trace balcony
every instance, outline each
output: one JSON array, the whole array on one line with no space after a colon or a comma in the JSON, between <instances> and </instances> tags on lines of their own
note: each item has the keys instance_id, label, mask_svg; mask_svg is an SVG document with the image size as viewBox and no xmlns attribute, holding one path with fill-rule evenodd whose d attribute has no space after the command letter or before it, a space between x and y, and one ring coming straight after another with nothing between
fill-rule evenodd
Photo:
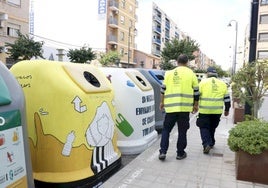
<instances>
[{"instance_id":1,"label":"balcony","mask_svg":"<svg viewBox=\"0 0 268 188\"><path fill-rule=\"evenodd\" d=\"M160 17L156 15L154 15L153 18L153 20L161 24L161 17Z\"/></svg>"},{"instance_id":2,"label":"balcony","mask_svg":"<svg viewBox=\"0 0 268 188\"><path fill-rule=\"evenodd\" d=\"M161 51L156 49L153 49L152 52L153 55L160 57L161 53Z\"/></svg>"},{"instance_id":3,"label":"balcony","mask_svg":"<svg viewBox=\"0 0 268 188\"><path fill-rule=\"evenodd\" d=\"M166 29L169 30L170 30L170 23L166 23L165 26Z\"/></svg>"},{"instance_id":4,"label":"balcony","mask_svg":"<svg viewBox=\"0 0 268 188\"><path fill-rule=\"evenodd\" d=\"M178 38L179 40L179 33L177 32L175 32L175 38Z\"/></svg>"},{"instance_id":5,"label":"balcony","mask_svg":"<svg viewBox=\"0 0 268 188\"><path fill-rule=\"evenodd\" d=\"M108 23L109 27L116 28L118 28L118 20L115 18L110 18Z\"/></svg>"},{"instance_id":6,"label":"balcony","mask_svg":"<svg viewBox=\"0 0 268 188\"><path fill-rule=\"evenodd\" d=\"M108 43L111 44L117 44L118 42L117 36L113 35L109 35L108 38Z\"/></svg>"},{"instance_id":7,"label":"balcony","mask_svg":"<svg viewBox=\"0 0 268 188\"><path fill-rule=\"evenodd\" d=\"M153 31L159 34L161 34L161 28L159 27L153 27Z\"/></svg>"},{"instance_id":8,"label":"balcony","mask_svg":"<svg viewBox=\"0 0 268 188\"><path fill-rule=\"evenodd\" d=\"M154 39L151 41L155 44L161 45L161 40L159 39Z\"/></svg>"},{"instance_id":9,"label":"balcony","mask_svg":"<svg viewBox=\"0 0 268 188\"><path fill-rule=\"evenodd\" d=\"M109 8L113 10L118 10L119 6L119 3L117 1L113 0L109 2Z\"/></svg>"},{"instance_id":10,"label":"balcony","mask_svg":"<svg viewBox=\"0 0 268 188\"><path fill-rule=\"evenodd\" d=\"M167 31L165 34L165 38L169 40L170 39L170 35Z\"/></svg>"}]
</instances>

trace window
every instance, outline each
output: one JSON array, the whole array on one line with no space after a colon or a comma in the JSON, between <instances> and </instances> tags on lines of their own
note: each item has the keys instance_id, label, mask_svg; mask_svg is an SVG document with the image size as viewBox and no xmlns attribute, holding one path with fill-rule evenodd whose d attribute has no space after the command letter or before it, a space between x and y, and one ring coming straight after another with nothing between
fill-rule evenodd
<instances>
[{"instance_id":1,"label":"window","mask_svg":"<svg viewBox=\"0 0 268 188\"><path fill-rule=\"evenodd\" d=\"M267 42L268 40L268 33L259 33L259 42Z\"/></svg>"},{"instance_id":2,"label":"window","mask_svg":"<svg viewBox=\"0 0 268 188\"><path fill-rule=\"evenodd\" d=\"M268 0L261 0L261 5L268 5Z\"/></svg>"},{"instance_id":3,"label":"window","mask_svg":"<svg viewBox=\"0 0 268 188\"><path fill-rule=\"evenodd\" d=\"M124 48L120 48L120 55L123 56L124 54Z\"/></svg>"},{"instance_id":4,"label":"window","mask_svg":"<svg viewBox=\"0 0 268 188\"><path fill-rule=\"evenodd\" d=\"M8 22L7 31L7 35L13 37L18 37L18 33L20 30L20 26L15 24L9 23Z\"/></svg>"},{"instance_id":5,"label":"window","mask_svg":"<svg viewBox=\"0 0 268 188\"><path fill-rule=\"evenodd\" d=\"M261 59L268 59L268 51L258 51L257 55L258 57L256 58Z\"/></svg>"},{"instance_id":6,"label":"window","mask_svg":"<svg viewBox=\"0 0 268 188\"><path fill-rule=\"evenodd\" d=\"M124 41L124 32L120 32L120 40L123 41Z\"/></svg>"},{"instance_id":7,"label":"window","mask_svg":"<svg viewBox=\"0 0 268 188\"><path fill-rule=\"evenodd\" d=\"M125 17L123 16L121 16L120 19L121 24L124 24L125 20Z\"/></svg>"},{"instance_id":8,"label":"window","mask_svg":"<svg viewBox=\"0 0 268 188\"><path fill-rule=\"evenodd\" d=\"M7 0L8 3L11 4L19 6L21 5L21 0Z\"/></svg>"},{"instance_id":9,"label":"window","mask_svg":"<svg viewBox=\"0 0 268 188\"><path fill-rule=\"evenodd\" d=\"M122 0L121 5L123 6L121 7L125 9L126 4L126 0Z\"/></svg>"},{"instance_id":10,"label":"window","mask_svg":"<svg viewBox=\"0 0 268 188\"><path fill-rule=\"evenodd\" d=\"M260 15L260 24L268 24L268 14L263 14L265 15Z\"/></svg>"}]
</instances>

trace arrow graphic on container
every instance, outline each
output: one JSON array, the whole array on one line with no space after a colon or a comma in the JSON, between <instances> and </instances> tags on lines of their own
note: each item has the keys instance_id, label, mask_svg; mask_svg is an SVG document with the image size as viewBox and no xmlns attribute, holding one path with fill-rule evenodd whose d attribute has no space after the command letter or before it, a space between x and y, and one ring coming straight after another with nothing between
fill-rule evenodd
<instances>
[{"instance_id":1,"label":"arrow graphic on container","mask_svg":"<svg viewBox=\"0 0 268 188\"><path fill-rule=\"evenodd\" d=\"M72 102L74 104L74 108L76 111L81 113L86 111L87 109L86 105L81 106L82 101L77 95Z\"/></svg>"}]
</instances>

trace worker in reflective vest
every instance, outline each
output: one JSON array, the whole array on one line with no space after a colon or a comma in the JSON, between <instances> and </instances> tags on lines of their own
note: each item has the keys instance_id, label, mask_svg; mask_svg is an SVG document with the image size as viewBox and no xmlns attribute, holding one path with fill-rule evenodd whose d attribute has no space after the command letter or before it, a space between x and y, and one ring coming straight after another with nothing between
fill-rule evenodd
<instances>
[{"instance_id":1,"label":"worker in reflective vest","mask_svg":"<svg viewBox=\"0 0 268 188\"><path fill-rule=\"evenodd\" d=\"M196 124L199 128L203 147L203 153L208 154L215 144L215 131L219 124L221 116L224 109L224 115L227 116L229 115L230 103L230 96L228 92L226 83L223 81L217 78L217 73L215 67L209 67L207 70L207 78L202 80L199 84L200 97L199 104L199 112Z\"/></svg>"},{"instance_id":2,"label":"worker in reflective vest","mask_svg":"<svg viewBox=\"0 0 268 188\"><path fill-rule=\"evenodd\" d=\"M165 160L167 151L169 146L169 139L170 133L177 122L178 131L177 146L177 155L176 159L180 160L185 158L187 155L185 151L187 144L187 131L190 125L189 122L189 113L191 112L195 113L198 109L198 100L199 96L198 85L198 80L195 74L191 69L187 67L188 59L186 55L183 54L179 56L177 61L178 65L175 69L166 72L163 83L161 87L161 94L160 109L165 111L165 117L163 125L161 141L160 143L159 158L161 160Z\"/></svg>"}]
</instances>

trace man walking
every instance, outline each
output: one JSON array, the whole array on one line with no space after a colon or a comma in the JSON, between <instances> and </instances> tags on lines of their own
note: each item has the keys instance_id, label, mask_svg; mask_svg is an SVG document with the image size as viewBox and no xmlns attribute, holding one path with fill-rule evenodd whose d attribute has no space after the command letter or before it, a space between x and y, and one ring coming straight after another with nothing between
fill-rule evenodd
<instances>
[{"instance_id":1,"label":"man walking","mask_svg":"<svg viewBox=\"0 0 268 188\"><path fill-rule=\"evenodd\" d=\"M177 155L176 159L180 160L185 158L187 155L185 151L187 144L187 131L190 125L189 122L189 113L191 112L195 113L198 109L198 101L199 97L198 84L198 80L195 74L191 69L187 67L188 59L187 55L181 54L177 60L178 66L174 69L166 72L162 87L161 88L161 96L160 109L166 112L162 131L162 135L160 144L159 157L160 160L165 160L169 145L169 140L170 134L176 122L178 128L177 151Z\"/></svg>"},{"instance_id":2,"label":"man walking","mask_svg":"<svg viewBox=\"0 0 268 188\"><path fill-rule=\"evenodd\" d=\"M224 113L225 116L228 116L230 107L230 96L228 92L226 84L221 80L217 79L217 73L214 67L209 67L207 70L207 78L202 80L199 84L200 97L199 104L199 113L196 124L199 128L203 147L203 153L208 154L210 150L215 144L215 131L219 124L221 116L223 112L223 105L225 106Z\"/></svg>"}]
</instances>

